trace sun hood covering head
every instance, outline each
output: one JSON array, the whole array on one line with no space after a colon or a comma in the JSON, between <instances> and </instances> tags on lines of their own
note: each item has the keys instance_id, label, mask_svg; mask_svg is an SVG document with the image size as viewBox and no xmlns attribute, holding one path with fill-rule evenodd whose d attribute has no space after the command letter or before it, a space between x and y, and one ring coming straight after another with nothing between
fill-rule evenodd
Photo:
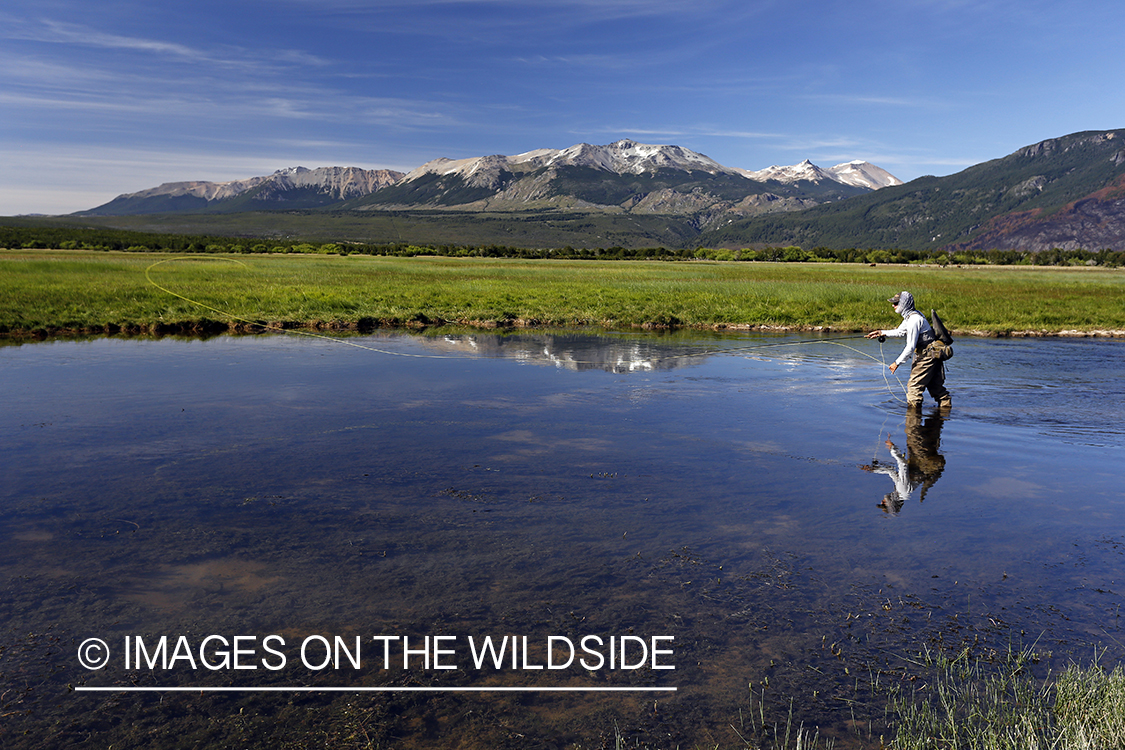
<instances>
[{"instance_id":1,"label":"sun hood covering head","mask_svg":"<svg viewBox=\"0 0 1125 750\"><path fill-rule=\"evenodd\" d=\"M895 304L895 311L905 319L910 313L915 311L913 295L907 291L903 291L888 300Z\"/></svg>"}]
</instances>

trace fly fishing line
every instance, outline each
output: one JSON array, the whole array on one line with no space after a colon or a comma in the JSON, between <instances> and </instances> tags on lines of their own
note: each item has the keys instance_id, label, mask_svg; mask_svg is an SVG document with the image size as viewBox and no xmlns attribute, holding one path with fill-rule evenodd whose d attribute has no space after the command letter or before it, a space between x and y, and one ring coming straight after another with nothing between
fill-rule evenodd
<instances>
[{"instance_id":1,"label":"fly fishing line","mask_svg":"<svg viewBox=\"0 0 1125 750\"><path fill-rule=\"evenodd\" d=\"M164 259L148 266L145 270L146 280L155 287L166 293L185 301L216 313L227 318L269 331L303 336L349 346L377 353L396 356L437 359L457 359L461 357L447 355L419 354L386 350L347 340L342 338L296 329L290 329L271 325L239 316L229 311L219 309L171 290L155 282L151 276L151 270L161 264L185 260L194 261L200 259L188 256ZM235 263L245 268L249 268L248 264L236 259L220 257L212 257L204 260L219 260Z\"/></svg>"},{"instance_id":2,"label":"fly fishing line","mask_svg":"<svg viewBox=\"0 0 1125 750\"><path fill-rule=\"evenodd\" d=\"M154 262L145 269L145 279L154 287L165 293L229 319L268 331L303 336L387 355L427 359L462 359L461 355L422 354L387 350L338 337L305 330L286 328L272 325L240 316L230 311L218 308L174 291L156 282L151 273L157 266L178 261L221 261L235 264L250 271L250 265L238 259L223 257L178 256ZM739 356L746 359L752 358L744 353L770 348L816 344L829 344L840 346L875 362L881 366L886 387L891 396L901 403L906 403L891 386L880 337L880 358L846 344L841 343L841 339L831 339L761 343L749 346L721 349L710 348L676 355L676 357L690 357L716 355ZM896 376L896 381L905 396L907 390ZM579 364L599 364L595 362L571 360ZM863 336L848 336L844 340L866 338Z\"/></svg>"}]
</instances>

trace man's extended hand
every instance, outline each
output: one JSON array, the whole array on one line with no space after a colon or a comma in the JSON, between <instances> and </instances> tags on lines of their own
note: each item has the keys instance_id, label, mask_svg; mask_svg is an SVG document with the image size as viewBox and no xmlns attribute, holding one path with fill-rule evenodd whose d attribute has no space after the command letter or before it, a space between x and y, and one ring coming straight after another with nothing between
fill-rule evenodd
<instances>
[{"instance_id":1,"label":"man's extended hand","mask_svg":"<svg viewBox=\"0 0 1125 750\"><path fill-rule=\"evenodd\" d=\"M898 363L894 363L890 365L889 366L890 371L893 375L898 367Z\"/></svg>"}]
</instances>

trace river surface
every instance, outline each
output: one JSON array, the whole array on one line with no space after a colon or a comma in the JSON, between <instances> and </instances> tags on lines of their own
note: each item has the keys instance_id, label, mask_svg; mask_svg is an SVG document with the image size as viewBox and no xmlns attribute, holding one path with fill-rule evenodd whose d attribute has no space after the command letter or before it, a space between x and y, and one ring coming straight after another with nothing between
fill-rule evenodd
<instances>
[{"instance_id":1,"label":"river surface","mask_svg":"<svg viewBox=\"0 0 1125 750\"><path fill-rule=\"evenodd\" d=\"M889 731L883 705L889 687L920 684L919 654L968 648L984 658L1008 648L1031 648L1044 671L1093 657L1116 664L1125 654L1121 615L1125 558L1125 342L1093 339L958 340L947 370L953 410L906 412L902 384L882 365L898 354L892 342L795 336L539 332L518 334L374 335L335 340L300 335L52 342L0 347L0 587L0 741L6 747L744 747L763 738L763 724L813 727L842 746L874 746Z\"/></svg>"}]
</instances>

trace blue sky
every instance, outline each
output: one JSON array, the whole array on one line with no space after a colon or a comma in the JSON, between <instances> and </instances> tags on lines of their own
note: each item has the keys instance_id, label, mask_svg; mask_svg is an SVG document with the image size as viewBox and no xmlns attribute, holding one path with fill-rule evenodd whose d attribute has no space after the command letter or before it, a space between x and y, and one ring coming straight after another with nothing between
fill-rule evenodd
<instances>
[{"instance_id":1,"label":"blue sky","mask_svg":"<svg viewBox=\"0 0 1125 750\"><path fill-rule=\"evenodd\" d=\"M755 169L809 159L822 167L863 158L907 181L925 174L946 175L1047 138L1082 131L1125 127L1125 68L1120 51L1125 5L1118 0L850 0L691 0L281 0L263 1L6 0L0 7L0 214L72 212L167 181L240 179L295 165L411 169L433 158L504 154L626 139L692 148L728 166Z\"/></svg>"}]
</instances>

